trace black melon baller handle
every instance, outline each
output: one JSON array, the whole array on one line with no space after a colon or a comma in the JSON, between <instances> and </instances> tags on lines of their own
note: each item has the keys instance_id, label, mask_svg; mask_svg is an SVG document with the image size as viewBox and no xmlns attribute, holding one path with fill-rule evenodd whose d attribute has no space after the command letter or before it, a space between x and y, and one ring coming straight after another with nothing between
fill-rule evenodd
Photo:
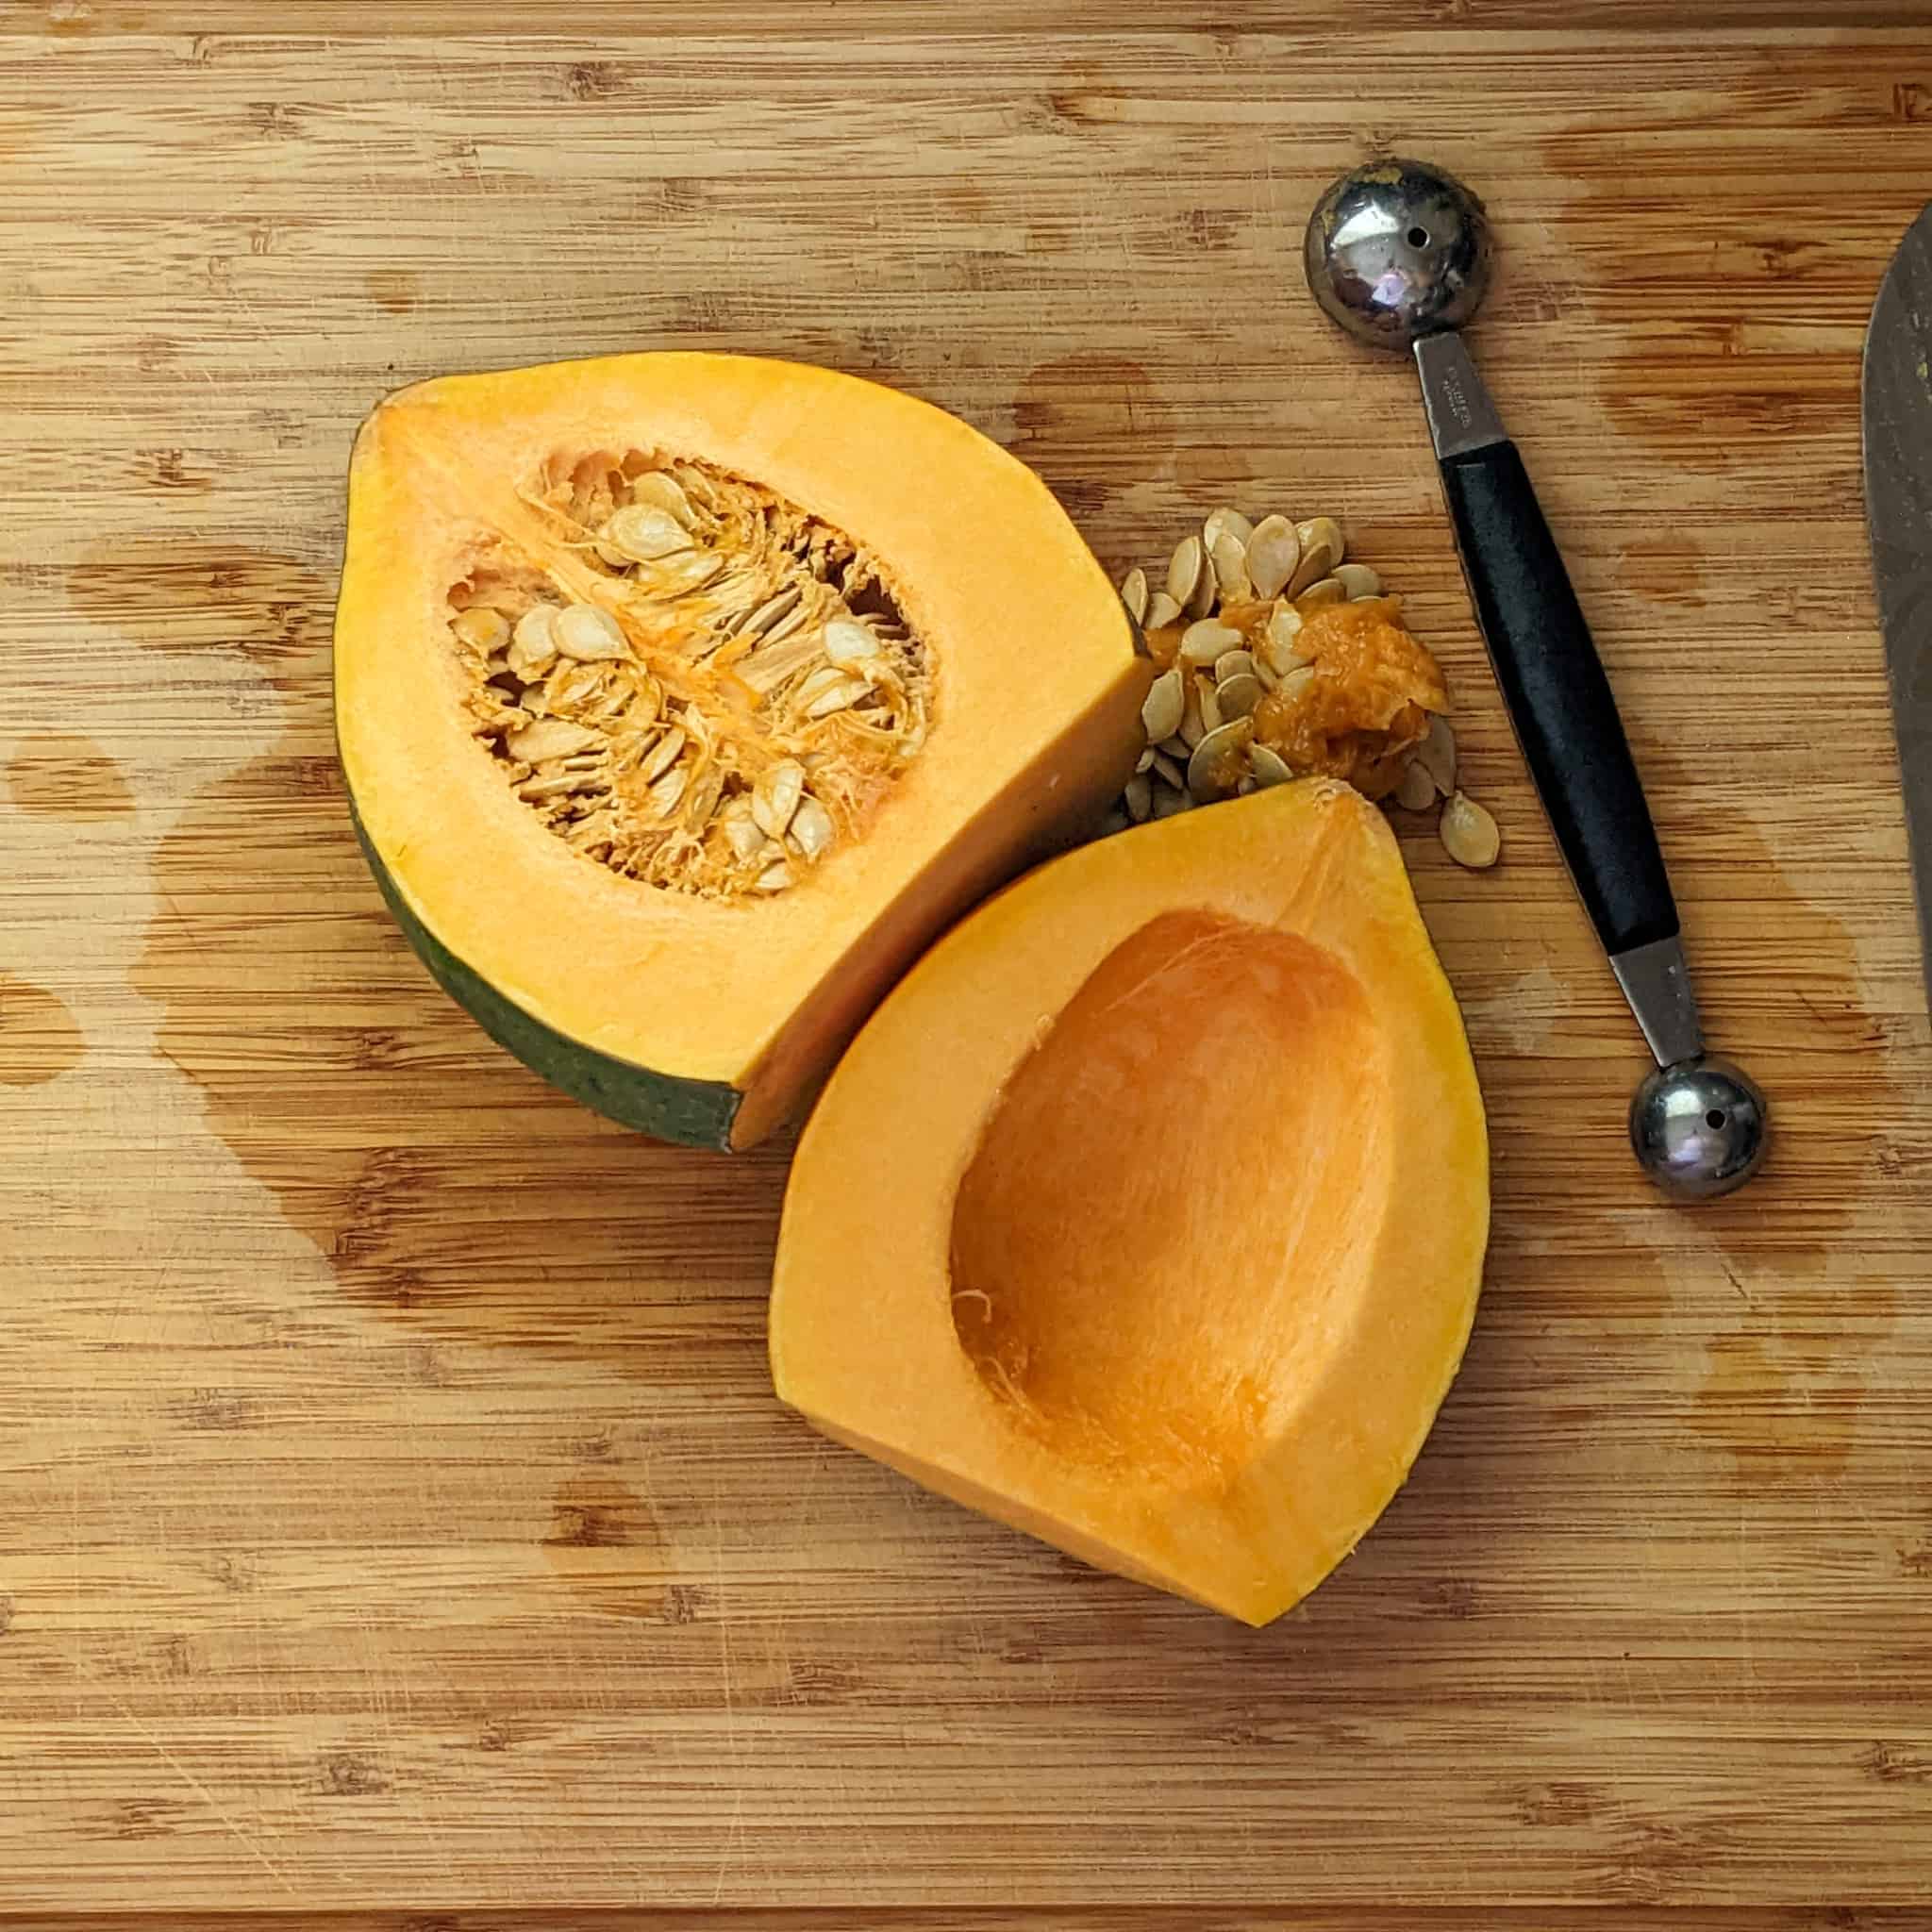
<instances>
[{"instance_id":1,"label":"black melon baller handle","mask_svg":"<svg viewBox=\"0 0 1932 1932\"><path fill-rule=\"evenodd\" d=\"M1665 1066L1704 1050L1696 1008L1682 957L1678 917L1657 837L1604 667L1519 452L1506 433L1457 334L1445 331L1418 339L1415 352L1445 498L1466 579L1506 707L1564 862L1657 1061Z\"/></svg>"}]
</instances>

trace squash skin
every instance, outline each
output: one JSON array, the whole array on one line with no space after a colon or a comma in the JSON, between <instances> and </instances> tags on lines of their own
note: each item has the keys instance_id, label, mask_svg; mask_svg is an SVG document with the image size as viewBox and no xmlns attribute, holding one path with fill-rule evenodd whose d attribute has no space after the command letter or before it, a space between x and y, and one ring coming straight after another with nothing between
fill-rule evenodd
<instances>
[{"instance_id":1,"label":"squash skin","mask_svg":"<svg viewBox=\"0 0 1932 1932\"><path fill-rule=\"evenodd\" d=\"M624 1125L666 1141L727 1151L742 1095L727 1084L686 1079L644 1069L600 1053L553 1029L510 1001L492 984L448 950L408 905L367 833L351 799L350 813L358 841L390 911L412 947L441 987L475 1020L491 1040L580 1104Z\"/></svg>"},{"instance_id":2,"label":"squash skin","mask_svg":"<svg viewBox=\"0 0 1932 1932\"><path fill-rule=\"evenodd\" d=\"M753 358L671 353L436 379L393 394L364 424L351 466L349 537L337 625L337 743L360 841L397 919L438 981L501 1043L575 1098L628 1127L706 1147L749 1147L794 1117L873 1005L937 931L1019 869L1087 832L1131 768L1149 669L1119 596L1038 476L964 424L927 404L833 372ZM885 831L838 854L785 898L825 908L815 927L791 906L718 907L614 878L558 885L562 868L597 873L522 813L492 771L493 798L462 765L462 728L438 680L441 591L418 541L462 514L510 530L508 484L552 427L565 447L592 434L703 456L759 478L880 548L918 598L929 588L916 566L956 525L966 545L995 538L980 583L1020 579L1009 552L1041 552L1056 651L1042 649L1047 622L1006 624L960 566L934 590L942 705L928 741L881 811ZM471 858L548 895L531 929L589 936L599 970L577 973L569 950L499 944L494 916L457 874ZM883 488L830 472L821 443L843 450L862 441L933 475L922 494L894 471L880 524L910 546L909 558L852 511ZM1044 675L1044 701L977 774L989 692ZM449 763L448 806L417 807L407 774ZM383 632L408 635L422 666L373 648ZM736 956L770 965L671 965ZM487 478L472 504L466 463Z\"/></svg>"},{"instance_id":3,"label":"squash skin","mask_svg":"<svg viewBox=\"0 0 1932 1932\"><path fill-rule=\"evenodd\" d=\"M1343 785L1313 779L1126 832L1038 870L956 927L889 996L833 1076L800 1142L781 1229L769 1330L775 1387L816 1428L939 1491L1094 1563L1259 1625L1291 1607L1346 1557L1405 1479L1459 1363L1474 1315L1488 1230L1488 1158L1480 1093L1453 997L1424 932L1393 838L1378 811ZM1104 1377L1057 1394L1039 1365L1018 1406L968 1353L957 1303L1003 1284L958 1275L963 1192L1031 1064L1120 948L1167 914L1201 906L1316 942L1363 981L1373 1018L1333 1037L1349 1050L1322 1076L1325 1034L1284 1075L1330 1078L1329 1095L1383 1091L1364 1125L1365 1155L1332 1210L1310 1183L1316 1236L1329 1214L1346 1241L1288 1250L1286 1295L1247 1324L1214 1295L1230 1256L1265 1242L1279 1214L1220 1227L1198 1252L1203 1301L1183 1287L1173 1358L1200 1354L1203 1417L1249 1356L1302 1363L1258 1403L1259 1425L1179 1448L1167 1424L1137 1436L1138 1398L1114 1403L1115 1440L1098 1450L1068 1426L1109 1407ZM1045 1257L1011 1292L1054 1301L1081 1250L1063 1226L1108 1217L1155 1191L1163 1155L1109 1166L1119 1144L1074 1118L1066 1154L1042 1140L1020 1144L1018 1216L1037 1185L1041 1228L1011 1250L1024 1274L1030 1243ZM1102 1356L1146 1313L1158 1267L1136 1246L1113 1256L1103 1241L1099 1319L1086 1331ZM871 1238L849 1177L891 1147L895 1210ZM1163 1125L1130 1144L1164 1146L1166 1100L1146 1108ZM1327 1254L1338 1283L1304 1271ZM1322 1114L1293 1124L1320 1138Z\"/></svg>"}]
</instances>

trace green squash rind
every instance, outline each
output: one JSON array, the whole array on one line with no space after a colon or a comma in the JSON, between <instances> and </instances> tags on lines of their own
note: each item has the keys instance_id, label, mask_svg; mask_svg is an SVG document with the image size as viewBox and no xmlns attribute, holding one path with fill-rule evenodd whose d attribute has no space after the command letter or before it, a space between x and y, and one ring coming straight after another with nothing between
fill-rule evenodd
<instances>
[{"instance_id":1,"label":"green squash rind","mask_svg":"<svg viewBox=\"0 0 1932 1932\"><path fill-rule=\"evenodd\" d=\"M392 916L438 983L502 1046L540 1075L581 1104L621 1124L665 1141L727 1151L741 1093L732 1086L660 1073L605 1054L554 1029L523 1009L441 943L406 903L349 798L350 813L359 845Z\"/></svg>"}]
</instances>

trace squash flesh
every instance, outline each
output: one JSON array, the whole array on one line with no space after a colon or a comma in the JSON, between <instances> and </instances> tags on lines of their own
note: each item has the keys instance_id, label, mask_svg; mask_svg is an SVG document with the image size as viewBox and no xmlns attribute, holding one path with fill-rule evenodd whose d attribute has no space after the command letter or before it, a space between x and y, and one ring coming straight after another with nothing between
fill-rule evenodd
<instances>
[{"instance_id":1,"label":"squash flesh","mask_svg":"<svg viewBox=\"0 0 1932 1932\"><path fill-rule=\"evenodd\" d=\"M1082 1556L1258 1624L1298 1600L1351 1549L1402 1481L1454 1373L1473 1317L1487 1231L1487 1158L1480 1101L1456 1007L1423 930L1391 833L1348 788L1315 779L1116 837L1038 871L954 930L880 1008L831 1081L801 1143L785 1210L770 1323L777 1390L819 1426L942 1491ZM894 1213L879 1218L846 1176L862 1146L892 1149ZM1168 999L1146 998L1148 977L1166 975Z\"/></svg>"},{"instance_id":2,"label":"squash flesh","mask_svg":"<svg viewBox=\"0 0 1932 1932\"><path fill-rule=\"evenodd\" d=\"M718 1085L731 1144L745 1145L779 1123L889 980L944 921L1097 807L1131 762L1136 712L1148 677L1114 591L1037 477L963 424L910 397L821 370L731 357L657 355L433 381L393 396L364 425L352 469L350 535L337 629L337 715L341 761L367 842L410 923L552 1038L622 1070ZM542 541L541 518L515 488L555 452L616 442L678 451L752 477L858 537L892 565L900 606L937 656L936 718L926 745L887 795L866 835L795 891L756 905L709 902L641 886L573 853L516 799L464 727L462 681L446 648L452 563L481 526L525 549Z\"/></svg>"}]
</instances>

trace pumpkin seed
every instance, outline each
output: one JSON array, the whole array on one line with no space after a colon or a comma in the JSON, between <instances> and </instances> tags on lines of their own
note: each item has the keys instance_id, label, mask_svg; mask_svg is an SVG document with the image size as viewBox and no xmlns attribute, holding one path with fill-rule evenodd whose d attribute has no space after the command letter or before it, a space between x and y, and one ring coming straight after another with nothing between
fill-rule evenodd
<instances>
[{"instance_id":1,"label":"pumpkin seed","mask_svg":"<svg viewBox=\"0 0 1932 1932\"><path fill-rule=\"evenodd\" d=\"M1130 615L1137 624L1143 624L1148 612L1149 597L1148 581L1144 570L1137 567L1129 570L1122 580L1121 592L1124 603Z\"/></svg>"},{"instance_id":2,"label":"pumpkin seed","mask_svg":"<svg viewBox=\"0 0 1932 1932\"><path fill-rule=\"evenodd\" d=\"M848 665L876 657L880 650L880 641L870 626L851 618L834 618L825 625L824 635L824 652L834 665Z\"/></svg>"},{"instance_id":3,"label":"pumpkin seed","mask_svg":"<svg viewBox=\"0 0 1932 1932\"><path fill-rule=\"evenodd\" d=\"M1164 751L1156 751L1153 763L1153 772L1168 785L1177 789L1183 786L1185 781L1184 761L1178 760Z\"/></svg>"},{"instance_id":4,"label":"pumpkin seed","mask_svg":"<svg viewBox=\"0 0 1932 1932\"><path fill-rule=\"evenodd\" d=\"M1165 581L1166 591L1179 608L1189 606L1203 576L1207 562L1201 538L1191 534L1177 544L1170 559Z\"/></svg>"},{"instance_id":5,"label":"pumpkin seed","mask_svg":"<svg viewBox=\"0 0 1932 1932\"><path fill-rule=\"evenodd\" d=\"M1295 609L1306 619L1321 609L1345 601L1345 591L1339 577L1330 575L1317 580L1301 591L1294 599Z\"/></svg>"},{"instance_id":6,"label":"pumpkin seed","mask_svg":"<svg viewBox=\"0 0 1932 1932\"><path fill-rule=\"evenodd\" d=\"M674 724L653 745L636 769L639 782L648 786L670 768L681 755L688 741L688 735L682 727Z\"/></svg>"},{"instance_id":7,"label":"pumpkin seed","mask_svg":"<svg viewBox=\"0 0 1932 1932\"><path fill-rule=\"evenodd\" d=\"M806 793L799 801L789 828L789 835L800 853L808 859L816 859L829 847L833 840L835 828L829 813L819 800Z\"/></svg>"},{"instance_id":8,"label":"pumpkin seed","mask_svg":"<svg viewBox=\"0 0 1932 1932\"><path fill-rule=\"evenodd\" d=\"M1173 816L1191 808L1194 802L1186 790L1163 788L1153 794L1151 815L1157 821Z\"/></svg>"},{"instance_id":9,"label":"pumpkin seed","mask_svg":"<svg viewBox=\"0 0 1932 1932\"><path fill-rule=\"evenodd\" d=\"M1226 652L1213 662L1213 671L1217 685L1224 685L1231 677L1241 675L1253 675L1257 670L1256 660L1250 652L1242 647Z\"/></svg>"},{"instance_id":10,"label":"pumpkin seed","mask_svg":"<svg viewBox=\"0 0 1932 1932\"><path fill-rule=\"evenodd\" d=\"M1291 702L1300 698L1308 689L1315 677L1315 666L1305 665L1291 672L1283 677L1277 689L1280 693Z\"/></svg>"},{"instance_id":11,"label":"pumpkin seed","mask_svg":"<svg viewBox=\"0 0 1932 1932\"><path fill-rule=\"evenodd\" d=\"M1457 753L1454 731L1447 719L1438 715L1431 715L1426 735L1415 752L1415 761L1423 765L1439 792L1446 796L1457 790Z\"/></svg>"},{"instance_id":12,"label":"pumpkin seed","mask_svg":"<svg viewBox=\"0 0 1932 1932\"><path fill-rule=\"evenodd\" d=\"M772 893L787 890L793 882L793 875L790 864L782 859L766 867L758 875L756 881L756 891L766 893Z\"/></svg>"},{"instance_id":13,"label":"pumpkin seed","mask_svg":"<svg viewBox=\"0 0 1932 1932\"><path fill-rule=\"evenodd\" d=\"M1416 811L1426 809L1434 803L1438 794L1433 778L1419 759L1412 758L1403 768L1394 794L1397 804L1406 809Z\"/></svg>"},{"instance_id":14,"label":"pumpkin seed","mask_svg":"<svg viewBox=\"0 0 1932 1932\"><path fill-rule=\"evenodd\" d=\"M1157 751L1183 767L1192 749L1177 731L1157 745Z\"/></svg>"},{"instance_id":15,"label":"pumpkin seed","mask_svg":"<svg viewBox=\"0 0 1932 1932\"><path fill-rule=\"evenodd\" d=\"M714 766L696 783L685 804L683 817L687 828L695 833L702 833L716 810L723 792L725 777L724 773Z\"/></svg>"},{"instance_id":16,"label":"pumpkin seed","mask_svg":"<svg viewBox=\"0 0 1932 1932\"><path fill-rule=\"evenodd\" d=\"M505 747L511 757L534 763L567 757L603 743L598 734L579 724L559 719L547 718L535 721L506 735Z\"/></svg>"},{"instance_id":17,"label":"pumpkin seed","mask_svg":"<svg viewBox=\"0 0 1932 1932\"><path fill-rule=\"evenodd\" d=\"M623 630L611 613L598 606L575 604L558 612L552 623L551 632L558 653L574 660L585 662L622 658L628 654Z\"/></svg>"},{"instance_id":18,"label":"pumpkin seed","mask_svg":"<svg viewBox=\"0 0 1932 1932\"><path fill-rule=\"evenodd\" d=\"M1202 716L1202 695L1199 684L1191 679L1187 682L1185 704L1182 720L1176 734L1190 757L1208 728Z\"/></svg>"},{"instance_id":19,"label":"pumpkin seed","mask_svg":"<svg viewBox=\"0 0 1932 1932\"><path fill-rule=\"evenodd\" d=\"M1141 751L1136 762L1135 771L1136 774L1142 774L1150 770L1158 755L1151 744Z\"/></svg>"},{"instance_id":20,"label":"pumpkin seed","mask_svg":"<svg viewBox=\"0 0 1932 1932\"><path fill-rule=\"evenodd\" d=\"M1143 622L1143 628L1149 630L1164 628L1176 621L1181 615L1182 606L1163 589L1151 594Z\"/></svg>"},{"instance_id":21,"label":"pumpkin seed","mask_svg":"<svg viewBox=\"0 0 1932 1932\"><path fill-rule=\"evenodd\" d=\"M1242 541L1230 530L1224 530L1213 540L1210 556L1220 599L1224 604L1248 600L1253 594Z\"/></svg>"},{"instance_id":22,"label":"pumpkin seed","mask_svg":"<svg viewBox=\"0 0 1932 1932\"><path fill-rule=\"evenodd\" d=\"M1255 594L1268 599L1278 595L1293 575L1300 560L1300 541L1295 526L1281 515L1271 515L1256 526L1248 542L1246 558L1247 571Z\"/></svg>"},{"instance_id":23,"label":"pumpkin seed","mask_svg":"<svg viewBox=\"0 0 1932 1932\"><path fill-rule=\"evenodd\" d=\"M1142 723L1149 741L1158 742L1173 735L1180 726L1185 708L1184 675L1178 668L1172 668L1154 680L1141 708Z\"/></svg>"},{"instance_id":24,"label":"pumpkin seed","mask_svg":"<svg viewBox=\"0 0 1932 1932\"><path fill-rule=\"evenodd\" d=\"M1149 777L1138 774L1127 781L1123 795L1127 813L1132 822L1138 824L1147 820L1152 808L1153 790Z\"/></svg>"},{"instance_id":25,"label":"pumpkin seed","mask_svg":"<svg viewBox=\"0 0 1932 1932\"><path fill-rule=\"evenodd\" d=\"M691 776L690 766L676 765L662 774L646 791L647 809L655 819L665 820L675 810L683 796Z\"/></svg>"},{"instance_id":26,"label":"pumpkin seed","mask_svg":"<svg viewBox=\"0 0 1932 1932\"><path fill-rule=\"evenodd\" d=\"M1198 620L1208 617L1216 606L1218 591L1218 579L1210 559L1204 559L1204 565L1193 593L1185 605L1185 615L1191 620Z\"/></svg>"},{"instance_id":27,"label":"pumpkin seed","mask_svg":"<svg viewBox=\"0 0 1932 1932\"><path fill-rule=\"evenodd\" d=\"M1205 679L1196 679L1197 702L1204 728L1210 732L1223 724L1224 717L1217 689L1211 682Z\"/></svg>"},{"instance_id":28,"label":"pumpkin seed","mask_svg":"<svg viewBox=\"0 0 1932 1932\"><path fill-rule=\"evenodd\" d=\"M473 606L463 610L453 620L451 628L459 639L486 658L492 658L508 642L511 634L509 623L501 611L490 607Z\"/></svg>"},{"instance_id":29,"label":"pumpkin seed","mask_svg":"<svg viewBox=\"0 0 1932 1932\"><path fill-rule=\"evenodd\" d=\"M1382 589L1382 582L1377 573L1366 565L1356 563L1342 563L1335 567L1333 575L1342 585L1345 596L1352 601L1380 595Z\"/></svg>"},{"instance_id":30,"label":"pumpkin seed","mask_svg":"<svg viewBox=\"0 0 1932 1932\"><path fill-rule=\"evenodd\" d=\"M769 839L782 839L803 797L806 775L804 765L788 758L769 767L753 785L751 811L755 823Z\"/></svg>"},{"instance_id":31,"label":"pumpkin seed","mask_svg":"<svg viewBox=\"0 0 1932 1932\"><path fill-rule=\"evenodd\" d=\"M810 720L819 720L849 708L866 695L872 686L863 678L842 677L838 685L822 691L805 708L805 716Z\"/></svg>"},{"instance_id":32,"label":"pumpkin seed","mask_svg":"<svg viewBox=\"0 0 1932 1932\"><path fill-rule=\"evenodd\" d=\"M735 858L741 861L748 861L759 852L765 843L765 835L753 818L748 806L743 812L726 817L724 823L725 837Z\"/></svg>"},{"instance_id":33,"label":"pumpkin seed","mask_svg":"<svg viewBox=\"0 0 1932 1932\"><path fill-rule=\"evenodd\" d=\"M558 607L537 603L517 621L506 657L510 669L526 682L541 675L556 659L557 648L553 627Z\"/></svg>"},{"instance_id":34,"label":"pumpkin seed","mask_svg":"<svg viewBox=\"0 0 1932 1932\"><path fill-rule=\"evenodd\" d=\"M1236 796L1249 796L1259 788L1257 779L1250 774L1241 778L1236 789Z\"/></svg>"},{"instance_id":35,"label":"pumpkin seed","mask_svg":"<svg viewBox=\"0 0 1932 1932\"><path fill-rule=\"evenodd\" d=\"M1259 787L1265 788L1291 781L1293 774L1291 769L1274 748L1257 741L1249 747L1249 759L1253 774Z\"/></svg>"},{"instance_id":36,"label":"pumpkin seed","mask_svg":"<svg viewBox=\"0 0 1932 1932\"><path fill-rule=\"evenodd\" d=\"M1457 863L1469 869L1484 869L1495 863L1500 852L1500 831L1492 815L1459 790L1451 795L1442 810L1438 833L1449 856Z\"/></svg>"},{"instance_id":37,"label":"pumpkin seed","mask_svg":"<svg viewBox=\"0 0 1932 1932\"><path fill-rule=\"evenodd\" d=\"M1183 662L1197 666L1213 663L1224 654L1241 645L1242 634L1210 618L1192 623L1182 632L1178 647L1178 657Z\"/></svg>"},{"instance_id":38,"label":"pumpkin seed","mask_svg":"<svg viewBox=\"0 0 1932 1932\"><path fill-rule=\"evenodd\" d=\"M688 529L694 524L694 514L687 495L675 479L666 472L645 472L632 480L629 489L633 504L665 511Z\"/></svg>"},{"instance_id":39,"label":"pumpkin seed","mask_svg":"<svg viewBox=\"0 0 1932 1932\"><path fill-rule=\"evenodd\" d=\"M738 627L747 633L761 635L769 633L776 624L798 605L802 597L802 588L792 583L753 609Z\"/></svg>"},{"instance_id":40,"label":"pumpkin seed","mask_svg":"<svg viewBox=\"0 0 1932 1932\"><path fill-rule=\"evenodd\" d=\"M1216 697L1222 716L1225 719L1244 719L1253 711L1265 693L1259 677L1251 673L1235 675L1217 683Z\"/></svg>"},{"instance_id":41,"label":"pumpkin seed","mask_svg":"<svg viewBox=\"0 0 1932 1932\"><path fill-rule=\"evenodd\" d=\"M1253 536L1255 525L1240 511L1228 507L1221 507L1209 512L1203 524L1202 541L1209 558L1213 557L1217 540L1224 534L1231 534L1241 545L1245 546Z\"/></svg>"},{"instance_id":42,"label":"pumpkin seed","mask_svg":"<svg viewBox=\"0 0 1932 1932\"><path fill-rule=\"evenodd\" d=\"M1243 753L1251 738L1251 728L1243 719L1227 723L1206 734L1193 750L1187 771L1187 790L1198 803L1209 803L1231 796L1248 766Z\"/></svg>"},{"instance_id":43,"label":"pumpkin seed","mask_svg":"<svg viewBox=\"0 0 1932 1932\"><path fill-rule=\"evenodd\" d=\"M1301 556L1287 587L1289 597L1297 599L1309 585L1329 575L1343 558L1345 544L1341 528L1334 519L1324 516L1311 519L1298 525L1295 532Z\"/></svg>"},{"instance_id":44,"label":"pumpkin seed","mask_svg":"<svg viewBox=\"0 0 1932 1932\"><path fill-rule=\"evenodd\" d=\"M631 561L641 563L655 561L691 548L691 535L681 521L665 508L636 502L615 511L597 532L598 541Z\"/></svg>"}]
</instances>

